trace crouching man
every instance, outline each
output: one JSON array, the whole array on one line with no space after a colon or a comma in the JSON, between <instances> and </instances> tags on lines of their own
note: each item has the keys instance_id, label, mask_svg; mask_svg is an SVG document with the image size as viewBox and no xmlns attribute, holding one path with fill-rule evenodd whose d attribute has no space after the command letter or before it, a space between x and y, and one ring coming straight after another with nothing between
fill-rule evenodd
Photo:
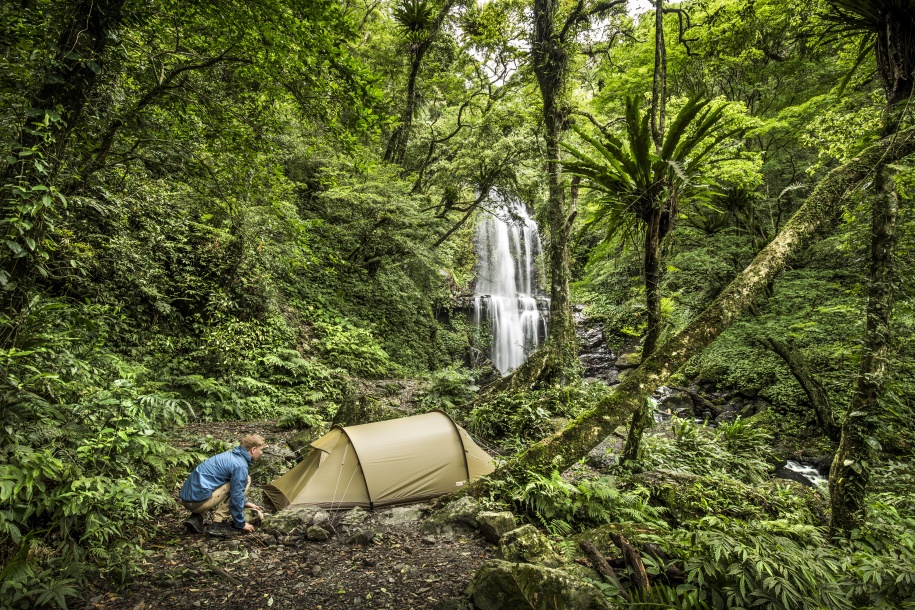
<instances>
[{"instance_id":1,"label":"crouching man","mask_svg":"<svg viewBox=\"0 0 915 610\"><path fill-rule=\"evenodd\" d=\"M265 440L261 435L251 434L241 439L240 446L207 459L193 470L181 489L179 496L182 504L193 514L183 523L190 533L199 533L203 531L203 515L210 511L214 511L214 524L216 528L243 530L253 532L255 527L245 521L244 508L262 510L259 506L247 501L245 495L251 480L248 473L250 464L261 456L265 445Z\"/></svg>"}]
</instances>

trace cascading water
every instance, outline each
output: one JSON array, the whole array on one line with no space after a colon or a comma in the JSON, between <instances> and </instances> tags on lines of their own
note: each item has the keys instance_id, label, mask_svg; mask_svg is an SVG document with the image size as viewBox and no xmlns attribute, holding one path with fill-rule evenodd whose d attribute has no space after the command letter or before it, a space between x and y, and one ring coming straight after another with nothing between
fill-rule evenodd
<instances>
[{"instance_id":1,"label":"cascading water","mask_svg":"<svg viewBox=\"0 0 915 610\"><path fill-rule=\"evenodd\" d=\"M537 261L542 248L537 225L523 206L515 202L501 200L501 204L507 212L508 221L488 212L483 213L476 226L477 281L474 302L474 319L479 326L487 319L492 336L489 357L504 376L522 364L529 353L537 347L547 334L547 320L538 307L538 303L549 303L537 287Z\"/></svg>"}]
</instances>

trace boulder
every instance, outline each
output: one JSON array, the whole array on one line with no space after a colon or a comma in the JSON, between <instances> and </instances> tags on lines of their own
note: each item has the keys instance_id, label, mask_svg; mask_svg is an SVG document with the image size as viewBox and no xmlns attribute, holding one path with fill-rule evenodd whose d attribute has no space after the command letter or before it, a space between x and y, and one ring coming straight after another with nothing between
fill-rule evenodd
<instances>
[{"instance_id":1,"label":"boulder","mask_svg":"<svg viewBox=\"0 0 915 610\"><path fill-rule=\"evenodd\" d=\"M562 571L541 566L490 559L481 565L467 591L478 610L502 610L512 608L563 608L567 610L609 610L613 608L597 587Z\"/></svg>"},{"instance_id":2,"label":"boulder","mask_svg":"<svg viewBox=\"0 0 915 610\"><path fill-rule=\"evenodd\" d=\"M306 539L314 541L323 541L328 539L331 537L331 533L324 528L318 525L313 525L308 527L305 533Z\"/></svg>"},{"instance_id":3,"label":"boulder","mask_svg":"<svg viewBox=\"0 0 915 610\"><path fill-rule=\"evenodd\" d=\"M658 408L662 411L669 411L672 413L678 413L685 410L692 411L693 407L693 399L686 391L669 389L661 394L658 400Z\"/></svg>"},{"instance_id":4,"label":"boulder","mask_svg":"<svg viewBox=\"0 0 915 610\"><path fill-rule=\"evenodd\" d=\"M529 523L508 532L502 536L499 542L498 557L506 561L539 564L550 567L559 567L562 562L560 557L553 549L547 538Z\"/></svg>"},{"instance_id":5,"label":"boulder","mask_svg":"<svg viewBox=\"0 0 915 610\"><path fill-rule=\"evenodd\" d=\"M347 544L352 545L359 545L364 546L372 542L376 536L376 532L370 529L364 529L350 536L346 541Z\"/></svg>"},{"instance_id":6,"label":"boulder","mask_svg":"<svg viewBox=\"0 0 915 610\"><path fill-rule=\"evenodd\" d=\"M345 513L339 520L339 524L346 526L357 526L362 524L369 518L369 514L363 507L354 507L354 508Z\"/></svg>"},{"instance_id":7,"label":"boulder","mask_svg":"<svg viewBox=\"0 0 915 610\"><path fill-rule=\"evenodd\" d=\"M377 510L376 517L381 524L388 526L397 526L420 521L423 517L424 505L409 505Z\"/></svg>"},{"instance_id":8,"label":"boulder","mask_svg":"<svg viewBox=\"0 0 915 610\"><path fill-rule=\"evenodd\" d=\"M304 533L309 526L329 520L329 515L321 508L314 506L306 506L301 508L285 509L265 518L260 526L262 530L279 538L295 534Z\"/></svg>"},{"instance_id":9,"label":"boulder","mask_svg":"<svg viewBox=\"0 0 915 610\"><path fill-rule=\"evenodd\" d=\"M464 496L434 512L424 521L421 527L421 533L443 536L451 536L468 533L476 529L478 525L477 517L482 510L477 502L469 496Z\"/></svg>"},{"instance_id":10,"label":"boulder","mask_svg":"<svg viewBox=\"0 0 915 610\"><path fill-rule=\"evenodd\" d=\"M616 360L615 365L619 368L633 368L639 366L641 359L641 355L637 352L628 352L620 355Z\"/></svg>"},{"instance_id":11,"label":"boulder","mask_svg":"<svg viewBox=\"0 0 915 610\"><path fill-rule=\"evenodd\" d=\"M487 540L492 543L497 544L503 535L517 528L516 527L514 516L511 512L493 512L488 511L480 513L477 517L480 531Z\"/></svg>"}]
</instances>

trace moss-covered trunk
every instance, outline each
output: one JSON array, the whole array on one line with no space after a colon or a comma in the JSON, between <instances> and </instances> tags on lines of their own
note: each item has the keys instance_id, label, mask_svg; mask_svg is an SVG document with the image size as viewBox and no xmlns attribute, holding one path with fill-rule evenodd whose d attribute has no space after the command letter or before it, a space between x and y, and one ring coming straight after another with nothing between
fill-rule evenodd
<instances>
[{"instance_id":1,"label":"moss-covered trunk","mask_svg":"<svg viewBox=\"0 0 915 610\"><path fill-rule=\"evenodd\" d=\"M865 150L854 159L829 173L818 185L798 211L781 231L731 283L712 304L680 332L665 343L618 386L615 392L575 419L562 431L533 445L491 476L497 479L501 472L525 469L544 471L554 468L564 469L590 450L637 409L642 408L651 393L670 378L685 362L703 350L737 319L782 269L787 259L823 228L840 212L848 194L881 167L915 152L915 129L910 129L891 138L884 139Z\"/></svg>"},{"instance_id":2,"label":"moss-covered trunk","mask_svg":"<svg viewBox=\"0 0 915 610\"><path fill-rule=\"evenodd\" d=\"M829 484L831 501L830 531L834 534L846 533L861 524L866 486L868 482L871 456L876 443L873 437L876 418L879 410L878 402L886 372L890 338L890 320L893 304L892 263L898 200L891 168L884 168L878 171L876 183L878 194L873 204L871 230L871 261L863 352L854 393L842 426L841 441L830 470Z\"/></svg>"},{"instance_id":3,"label":"moss-covered trunk","mask_svg":"<svg viewBox=\"0 0 915 610\"><path fill-rule=\"evenodd\" d=\"M771 348L787 365L791 373L802 387L814 410L819 425L830 439L839 441L839 430L834 418L829 398L822 384L814 377L800 351L784 341L769 337L766 341Z\"/></svg>"}]
</instances>

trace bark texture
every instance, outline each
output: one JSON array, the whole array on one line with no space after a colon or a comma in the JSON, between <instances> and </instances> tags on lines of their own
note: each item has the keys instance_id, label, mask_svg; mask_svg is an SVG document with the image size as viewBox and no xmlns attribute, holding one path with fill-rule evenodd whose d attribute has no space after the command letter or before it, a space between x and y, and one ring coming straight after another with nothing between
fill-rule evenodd
<instances>
[{"instance_id":1,"label":"bark texture","mask_svg":"<svg viewBox=\"0 0 915 610\"><path fill-rule=\"evenodd\" d=\"M882 168L875 183L879 193L875 200L872 213L871 256L866 324L863 351L855 390L843 424L840 444L831 467L829 481L831 504L830 531L833 535L844 534L861 525L866 488L869 479L870 459L876 444L873 435L879 407L878 402L886 372L890 338L890 321L893 303L892 268L898 200L891 168Z\"/></svg>"},{"instance_id":2,"label":"bark texture","mask_svg":"<svg viewBox=\"0 0 915 610\"><path fill-rule=\"evenodd\" d=\"M637 409L643 408L648 397L656 388L663 384L689 359L703 350L738 318L781 270L789 257L826 226L841 210L848 194L882 167L915 152L915 129L909 129L891 138L886 138L868 148L851 161L833 170L820 182L801 207L781 231L731 283L710 306L680 332L665 343L618 386L615 392L571 422L564 430L533 445L491 475L492 479L499 479L501 473L529 469L545 473L554 468L563 470L596 445Z\"/></svg>"}]
</instances>

